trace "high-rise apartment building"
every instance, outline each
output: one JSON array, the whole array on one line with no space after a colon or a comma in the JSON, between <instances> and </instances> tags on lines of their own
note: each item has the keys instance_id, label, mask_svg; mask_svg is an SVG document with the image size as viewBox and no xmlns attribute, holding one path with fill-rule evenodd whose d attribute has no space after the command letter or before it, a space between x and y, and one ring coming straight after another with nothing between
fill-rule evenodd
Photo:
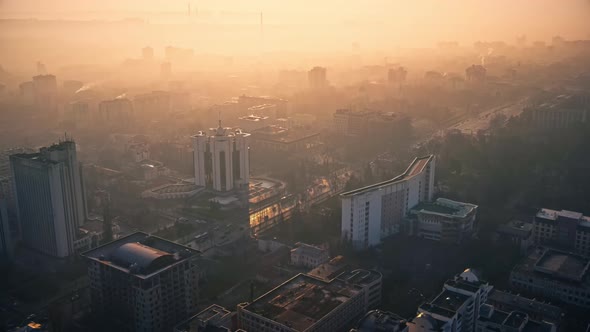
<instances>
[{"instance_id":1,"label":"high-rise apartment building","mask_svg":"<svg viewBox=\"0 0 590 332\"><path fill-rule=\"evenodd\" d=\"M328 84L326 77L326 68L317 66L313 68L308 72L308 77L309 87L313 89L322 88L327 86Z\"/></svg>"},{"instance_id":2,"label":"high-rise apartment building","mask_svg":"<svg viewBox=\"0 0 590 332\"><path fill-rule=\"evenodd\" d=\"M171 331L174 326L190 317L196 310L198 299L198 269L196 261L199 252L195 250L164 239L138 232L81 254L87 260L93 313L109 320L110 330L147 332L156 331Z\"/></svg>"},{"instance_id":3,"label":"high-rise apartment building","mask_svg":"<svg viewBox=\"0 0 590 332\"><path fill-rule=\"evenodd\" d=\"M435 156L430 155L425 157L417 158L413 161L404 173L390 180L354 190L341 194L342 206L342 219L341 226L342 238L353 245L357 249L363 249L379 244L382 238L399 232L406 214L419 203L432 200L434 188Z\"/></svg>"},{"instance_id":4,"label":"high-rise apartment building","mask_svg":"<svg viewBox=\"0 0 590 332\"><path fill-rule=\"evenodd\" d=\"M75 253L75 247L74 243L78 234L78 228L83 225L87 214L81 167L77 159L75 142L71 140L66 140L48 147L43 147L38 153L10 155L10 159L15 191L17 210L22 240L25 245L46 254L57 257L66 257Z\"/></svg>"},{"instance_id":5,"label":"high-rise apartment building","mask_svg":"<svg viewBox=\"0 0 590 332\"><path fill-rule=\"evenodd\" d=\"M8 216L6 204L6 201L0 198L0 263L4 260L10 260L12 257L12 245L10 229L8 220Z\"/></svg>"},{"instance_id":6,"label":"high-rise apartment building","mask_svg":"<svg viewBox=\"0 0 590 332\"><path fill-rule=\"evenodd\" d=\"M133 121L134 115L134 110L133 103L129 99L125 98L118 98L111 100L106 100L99 103L99 121L104 125L111 127L123 127L129 125Z\"/></svg>"},{"instance_id":7,"label":"high-rise apartment building","mask_svg":"<svg viewBox=\"0 0 590 332\"><path fill-rule=\"evenodd\" d=\"M38 75L33 78L34 100L36 108L44 114L52 115L53 117L58 110L58 96L56 76L52 75Z\"/></svg>"},{"instance_id":8,"label":"high-rise apartment building","mask_svg":"<svg viewBox=\"0 0 590 332\"><path fill-rule=\"evenodd\" d=\"M202 131L193 136L195 183L196 185L203 186L219 191L229 191L235 188L248 188L249 178L249 140L250 134L237 130L222 127L220 122L218 128L211 128L209 134Z\"/></svg>"}]
</instances>

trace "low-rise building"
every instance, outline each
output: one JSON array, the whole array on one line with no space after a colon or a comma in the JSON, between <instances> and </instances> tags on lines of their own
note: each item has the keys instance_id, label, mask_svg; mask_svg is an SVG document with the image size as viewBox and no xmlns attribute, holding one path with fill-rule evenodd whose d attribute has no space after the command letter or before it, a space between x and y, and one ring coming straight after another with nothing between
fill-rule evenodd
<instances>
[{"instance_id":1,"label":"low-rise building","mask_svg":"<svg viewBox=\"0 0 590 332\"><path fill-rule=\"evenodd\" d=\"M590 100L586 95L560 95L549 101L530 106L525 109L525 114L530 114L530 124L536 128L549 130L568 128L579 125L588 121Z\"/></svg>"},{"instance_id":2,"label":"low-rise building","mask_svg":"<svg viewBox=\"0 0 590 332\"><path fill-rule=\"evenodd\" d=\"M531 246L534 242L533 231L533 224L517 220L512 220L506 224L499 226L495 233L494 239L498 243L509 243L515 245L519 247L522 253L526 253Z\"/></svg>"},{"instance_id":3,"label":"low-rise building","mask_svg":"<svg viewBox=\"0 0 590 332\"><path fill-rule=\"evenodd\" d=\"M554 249L539 247L534 250L521 262L512 270L510 277L511 286L515 289L524 293L534 295L584 308L590 308L590 273L587 272L590 267L590 259L584 257L580 255Z\"/></svg>"},{"instance_id":4,"label":"low-rise building","mask_svg":"<svg viewBox=\"0 0 590 332\"><path fill-rule=\"evenodd\" d=\"M513 332L525 332L529 331L542 332L556 332L557 330L556 326L552 323L532 320L526 313L516 311L508 312L499 310L488 304L484 304L480 309L480 314L476 326L476 331L481 332L496 332L500 331Z\"/></svg>"},{"instance_id":5,"label":"low-rise building","mask_svg":"<svg viewBox=\"0 0 590 332\"><path fill-rule=\"evenodd\" d=\"M174 327L174 332L229 332L233 331L233 322L232 320L235 314L223 307L216 304L214 304Z\"/></svg>"},{"instance_id":6,"label":"low-rise building","mask_svg":"<svg viewBox=\"0 0 590 332\"><path fill-rule=\"evenodd\" d=\"M178 199L182 199L189 198L204 190L204 187L200 187L191 182L181 181L182 182L170 184L170 183L159 186L142 192L141 195L142 198L154 198L159 200Z\"/></svg>"},{"instance_id":7,"label":"low-rise building","mask_svg":"<svg viewBox=\"0 0 590 332\"><path fill-rule=\"evenodd\" d=\"M358 270L343 279L338 278L329 281L320 279L304 274L299 274L250 303L245 303L238 305L238 313L239 327L248 331L281 331L285 332L308 331L336 331L348 328L371 308L370 290L381 292L381 275L373 271L362 271Z\"/></svg>"},{"instance_id":8,"label":"low-rise building","mask_svg":"<svg viewBox=\"0 0 590 332\"><path fill-rule=\"evenodd\" d=\"M314 268L328 261L329 259L329 254L328 250L315 246L304 243L297 243L295 248L291 249L290 256L292 265L309 268Z\"/></svg>"},{"instance_id":9,"label":"low-rise building","mask_svg":"<svg viewBox=\"0 0 590 332\"><path fill-rule=\"evenodd\" d=\"M433 202L422 202L410 210L408 219L409 225L409 232L423 238L452 243L459 243L467 239L471 238L473 234L477 210L477 205L455 201L443 198L439 198Z\"/></svg>"},{"instance_id":10,"label":"low-rise building","mask_svg":"<svg viewBox=\"0 0 590 332\"><path fill-rule=\"evenodd\" d=\"M265 127L269 125L269 116L263 115L257 115L251 114L247 116L243 116L238 118L238 122L239 128L247 132L251 132Z\"/></svg>"},{"instance_id":11,"label":"low-rise building","mask_svg":"<svg viewBox=\"0 0 590 332\"><path fill-rule=\"evenodd\" d=\"M333 258L329 261L325 263L318 266L306 274L314 277L325 280L330 280L334 279L345 272L350 270L350 266L344 261L344 257L339 255Z\"/></svg>"},{"instance_id":12,"label":"low-rise building","mask_svg":"<svg viewBox=\"0 0 590 332\"><path fill-rule=\"evenodd\" d=\"M274 153L281 152L291 154L315 153L318 147L322 146L320 139L320 133L303 129L289 129L274 125L270 125L259 129L252 132L251 141L252 139L252 147L256 152L265 153L269 152Z\"/></svg>"},{"instance_id":13,"label":"low-rise building","mask_svg":"<svg viewBox=\"0 0 590 332\"><path fill-rule=\"evenodd\" d=\"M549 303L525 297L519 294L515 294L495 289L488 295L487 304L492 305L495 309L507 312L512 312L514 311L526 313L530 319L537 321L543 321L550 322L558 326L560 325L563 318L564 312L560 307Z\"/></svg>"},{"instance_id":14,"label":"low-rise building","mask_svg":"<svg viewBox=\"0 0 590 332\"><path fill-rule=\"evenodd\" d=\"M393 313L379 310L372 310L367 313L359 322L356 327L349 332L382 332L408 332L408 328L406 320Z\"/></svg>"},{"instance_id":15,"label":"low-rise building","mask_svg":"<svg viewBox=\"0 0 590 332\"><path fill-rule=\"evenodd\" d=\"M573 251L586 257L590 257L590 217L582 215L582 213L564 210L558 211L544 208L537 212L534 218L533 223L534 240L536 244L547 245L559 247L569 251Z\"/></svg>"}]
</instances>

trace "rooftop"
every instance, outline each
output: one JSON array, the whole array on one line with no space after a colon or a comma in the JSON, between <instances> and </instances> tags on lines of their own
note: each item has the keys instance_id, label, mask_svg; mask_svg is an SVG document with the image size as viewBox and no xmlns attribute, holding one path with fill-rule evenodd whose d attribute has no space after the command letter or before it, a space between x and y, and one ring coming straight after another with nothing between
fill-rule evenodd
<instances>
[{"instance_id":1,"label":"rooftop","mask_svg":"<svg viewBox=\"0 0 590 332\"><path fill-rule=\"evenodd\" d=\"M232 312L218 305L214 304L174 327L174 330L178 332L221 332L230 331L229 327L224 325L231 325L231 320Z\"/></svg>"},{"instance_id":2,"label":"rooftop","mask_svg":"<svg viewBox=\"0 0 590 332\"><path fill-rule=\"evenodd\" d=\"M296 247L292 249L291 250L291 254L296 253L297 253L301 255L317 257L323 255L327 252L326 249L320 248L316 246L304 243L298 242Z\"/></svg>"},{"instance_id":3,"label":"rooftop","mask_svg":"<svg viewBox=\"0 0 590 332\"><path fill-rule=\"evenodd\" d=\"M547 250L535 264L535 269L536 271L575 281L581 281L588 270L590 264L590 260L578 255L562 252L555 250Z\"/></svg>"},{"instance_id":4,"label":"rooftop","mask_svg":"<svg viewBox=\"0 0 590 332\"><path fill-rule=\"evenodd\" d=\"M86 252L81 255L88 259L143 279L148 278L167 269L180 262L198 255L198 251L155 236L151 236L142 232L137 232Z\"/></svg>"},{"instance_id":5,"label":"rooftop","mask_svg":"<svg viewBox=\"0 0 590 332\"><path fill-rule=\"evenodd\" d=\"M541 219L548 221L555 221L559 219L568 219L572 220L577 221L579 226L590 227L590 216L585 216L581 213L572 211L564 210L559 211L543 208L536 213L536 218Z\"/></svg>"},{"instance_id":6,"label":"rooftop","mask_svg":"<svg viewBox=\"0 0 590 332\"><path fill-rule=\"evenodd\" d=\"M242 120L254 122L260 122L269 118L268 116L262 116L251 114L251 115L239 117L240 120Z\"/></svg>"},{"instance_id":7,"label":"rooftop","mask_svg":"<svg viewBox=\"0 0 590 332\"><path fill-rule=\"evenodd\" d=\"M358 270L349 271L345 272L337 277L338 279L346 282L350 284L361 285L365 285L370 284L376 281L382 277L381 273L372 270L356 269Z\"/></svg>"},{"instance_id":8,"label":"rooftop","mask_svg":"<svg viewBox=\"0 0 590 332\"><path fill-rule=\"evenodd\" d=\"M256 112L262 112L268 109L276 108L276 105L274 104L270 104L266 103L268 104L264 104L252 106L248 108L249 111Z\"/></svg>"},{"instance_id":9,"label":"rooftop","mask_svg":"<svg viewBox=\"0 0 590 332\"><path fill-rule=\"evenodd\" d=\"M521 295L513 294L495 289L487 296L491 304L498 303L503 307L518 308L526 308L526 312L537 314L542 316L549 321L560 321L563 311L557 306L520 296Z\"/></svg>"},{"instance_id":10,"label":"rooftop","mask_svg":"<svg viewBox=\"0 0 590 332\"><path fill-rule=\"evenodd\" d=\"M532 224L517 220L512 220L506 224L499 226L497 230L498 233L514 235L520 236L527 237L532 233L533 228Z\"/></svg>"},{"instance_id":11,"label":"rooftop","mask_svg":"<svg viewBox=\"0 0 590 332\"><path fill-rule=\"evenodd\" d=\"M423 172L428 163L432 161L434 157L433 155L429 155L423 157L415 158L406 170L405 172L400 175L389 180L371 185L346 192L341 194L341 197L347 197L356 195L361 194L372 191L377 190L408 179L413 177Z\"/></svg>"},{"instance_id":12,"label":"rooftop","mask_svg":"<svg viewBox=\"0 0 590 332\"><path fill-rule=\"evenodd\" d=\"M299 129L295 130L291 130L286 128L275 125L271 125L253 131L252 134L255 139L271 141L285 143L291 143L308 138L319 136L321 133L313 131Z\"/></svg>"},{"instance_id":13,"label":"rooftop","mask_svg":"<svg viewBox=\"0 0 590 332\"><path fill-rule=\"evenodd\" d=\"M412 209L413 212L417 212L429 214L433 214L440 215L448 217L452 217L465 218L477 208L477 205L455 201L448 199L443 198L439 198L434 202L422 202Z\"/></svg>"},{"instance_id":14,"label":"rooftop","mask_svg":"<svg viewBox=\"0 0 590 332\"><path fill-rule=\"evenodd\" d=\"M315 324L334 309L358 295L361 291L358 286L348 284L339 280L325 281L303 274L299 274L245 306L244 309L299 331L304 331Z\"/></svg>"},{"instance_id":15,"label":"rooftop","mask_svg":"<svg viewBox=\"0 0 590 332\"><path fill-rule=\"evenodd\" d=\"M466 301L470 299L470 296L444 289L430 304L432 306L436 308L433 311L435 313L437 308L442 309L453 314L458 310L464 305ZM441 313L444 317L446 315Z\"/></svg>"},{"instance_id":16,"label":"rooftop","mask_svg":"<svg viewBox=\"0 0 590 332\"><path fill-rule=\"evenodd\" d=\"M332 258L329 262L322 264L309 272L308 271L308 275L318 278L326 280L331 280L337 277L341 274L345 272L349 267L344 261L344 256L337 256Z\"/></svg>"},{"instance_id":17,"label":"rooftop","mask_svg":"<svg viewBox=\"0 0 590 332\"><path fill-rule=\"evenodd\" d=\"M367 313L361 320L358 325L356 331L361 332L368 331L375 332L397 332L402 331L406 328L407 322L406 320L395 314L390 312L386 312L379 310L372 310Z\"/></svg>"}]
</instances>

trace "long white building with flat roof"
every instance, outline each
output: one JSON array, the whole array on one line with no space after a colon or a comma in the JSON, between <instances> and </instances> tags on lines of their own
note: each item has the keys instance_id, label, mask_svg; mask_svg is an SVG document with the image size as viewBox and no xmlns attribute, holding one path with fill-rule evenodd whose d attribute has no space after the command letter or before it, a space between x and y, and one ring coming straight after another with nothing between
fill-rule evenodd
<instances>
[{"instance_id":1,"label":"long white building with flat roof","mask_svg":"<svg viewBox=\"0 0 590 332\"><path fill-rule=\"evenodd\" d=\"M342 206L342 212L341 233L344 240L349 242L357 249L363 249L380 244L382 238L399 232L405 216L412 208L421 202L432 200L434 188L435 156L430 155L425 157L415 158L404 173L390 180L354 190L341 194Z\"/></svg>"}]
</instances>

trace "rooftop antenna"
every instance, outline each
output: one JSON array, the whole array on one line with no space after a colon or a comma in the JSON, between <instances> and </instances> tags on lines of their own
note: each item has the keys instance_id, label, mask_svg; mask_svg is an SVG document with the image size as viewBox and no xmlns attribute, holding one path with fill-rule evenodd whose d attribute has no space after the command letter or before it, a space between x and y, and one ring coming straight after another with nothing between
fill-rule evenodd
<instances>
[{"instance_id":1,"label":"rooftop antenna","mask_svg":"<svg viewBox=\"0 0 590 332\"><path fill-rule=\"evenodd\" d=\"M218 111L218 120L219 126L221 129L221 111Z\"/></svg>"}]
</instances>

